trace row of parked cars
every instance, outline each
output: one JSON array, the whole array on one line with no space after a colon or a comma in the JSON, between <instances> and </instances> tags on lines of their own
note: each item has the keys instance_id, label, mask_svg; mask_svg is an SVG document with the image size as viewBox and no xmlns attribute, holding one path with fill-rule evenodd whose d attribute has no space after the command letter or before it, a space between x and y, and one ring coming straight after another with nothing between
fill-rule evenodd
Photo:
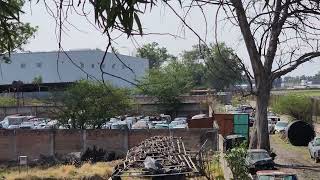
<instances>
[{"instance_id":1,"label":"row of parked cars","mask_svg":"<svg viewBox=\"0 0 320 180\"><path fill-rule=\"evenodd\" d=\"M102 129L184 129L188 128L187 119L186 117L178 117L173 119L173 121L169 115L162 114L157 116L120 116L108 119L110 120L101 126ZM53 128L58 129L68 129L71 124L71 120L69 120L69 125L59 125L58 120L52 120L48 118L41 118L34 116L25 116L17 114L18 115L11 115L4 118L0 123L0 128L9 129L49 129ZM88 125L87 127L89 130L90 128Z\"/></svg>"},{"instance_id":2,"label":"row of parked cars","mask_svg":"<svg viewBox=\"0 0 320 180\"><path fill-rule=\"evenodd\" d=\"M23 116L18 114L16 115L11 115L6 117L1 121L0 122L0 128L11 129L44 129L57 128L58 121L56 120L52 120L48 118L39 118L35 116Z\"/></svg>"},{"instance_id":3,"label":"row of parked cars","mask_svg":"<svg viewBox=\"0 0 320 180\"><path fill-rule=\"evenodd\" d=\"M112 118L101 127L104 129L184 129L188 128L187 119L186 117L178 117L172 120L171 116L162 114L158 116L136 116L124 117L126 118L120 117Z\"/></svg>"}]
</instances>

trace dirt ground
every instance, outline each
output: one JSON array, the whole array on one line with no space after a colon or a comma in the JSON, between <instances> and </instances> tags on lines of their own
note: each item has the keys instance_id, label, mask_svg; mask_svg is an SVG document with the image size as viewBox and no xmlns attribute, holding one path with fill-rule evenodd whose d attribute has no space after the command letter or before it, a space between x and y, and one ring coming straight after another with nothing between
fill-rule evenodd
<instances>
[{"instance_id":1,"label":"dirt ground","mask_svg":"<svg viewBox=\"0 0 320 180\"><path fill-rule=\"evenodd\" d=\"M277 164L277 168L278 168L282 170L296 173L298 176L299 180L320 180L320 163L315 163L313 159L311 159L307 147L299 147L293 146L290 144L281 139L280 139L279 135L271 135L270 137L271 147L273 150L277 155L275 159L275 163Z\"/></svg>"}]
</instances>

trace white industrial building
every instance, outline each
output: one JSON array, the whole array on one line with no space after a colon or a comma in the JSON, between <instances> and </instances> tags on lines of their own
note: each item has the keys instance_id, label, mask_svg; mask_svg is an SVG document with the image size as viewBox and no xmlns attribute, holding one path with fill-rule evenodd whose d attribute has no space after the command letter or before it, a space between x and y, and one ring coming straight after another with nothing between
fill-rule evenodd
<instances>
[{"instance_id":1,"label":"white industrial building","mask_svg":"<svg viewBox=\"0 0 320 180\"><path fill-rule=\"evenodd\" d=\"M42 76L42 83L49 83L72 82L83 79L95 79L102 80L102 74L100 69L100 65L105 51L97 50L75 50L71 51L66 51L67 55L60 51L59 58L58 57L58 52L41 52L19 53L14 53L10 55L11 63L0 62L0 85L8 84L12 84L13 81L21 81L25 84L32 83L35 77ZM130 82L134 82L143 76L149 68L149 61L146 59L118 54L119 60L116 55L112 53L107 53L104 63L102 66L103 70L111 75L104 74L104 80L109 82L114 85L120 87L131 87L132 85ZM113 77L111 76L114 75L122 78ZM130 69L126 67L127 65Z\"/></svg>"}]
</instances>

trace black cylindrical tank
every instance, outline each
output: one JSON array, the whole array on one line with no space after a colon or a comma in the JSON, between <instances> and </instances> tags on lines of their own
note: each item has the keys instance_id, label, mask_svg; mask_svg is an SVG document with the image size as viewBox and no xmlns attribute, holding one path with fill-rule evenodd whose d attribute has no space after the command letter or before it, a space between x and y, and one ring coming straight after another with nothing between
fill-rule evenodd
<instances>
[{"instance_id":1,"label":"black cylindrical tank","mask_svg":"<svg viewBox=\"0 0 320 180\"><path fill-rule=\"evenodd\" d=\"M295 146L307 146L310 141L315 137L315 132L312 125L309 124L303 121L302 121L298 120L300 121L295 121L289 124L286 131L286 134L288 138L290 143Z\"/></svg>"}]
</instances>

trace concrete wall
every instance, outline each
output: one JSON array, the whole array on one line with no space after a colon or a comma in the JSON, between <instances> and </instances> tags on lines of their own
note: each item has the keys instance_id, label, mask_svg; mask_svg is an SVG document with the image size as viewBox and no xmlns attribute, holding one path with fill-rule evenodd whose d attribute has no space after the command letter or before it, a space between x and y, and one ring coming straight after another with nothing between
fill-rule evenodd
<instances>
[{"instance_id":1,"label":"concrete wall","mask_svg":"<svg viewBox=\"0 0 320 180\"><path fill-rule=\"evenodd\" d=\"M51 114L56 111L59 107L60 106L19 106L2 106L4 107L0 107L0 116L1 120L0 121L5 117L9 115L17 114L26 115L31 115L43 117L51 117Z\"/></svg>"},{"instance_id":2,"label":"concrete wall","mask_svg":"<svg viewBox=\"0 0 320 180\"><path fill-rule=\"evenodd\" d=\"M146 138L159 135L181 137L185 144L187 149L194 151L198 151L202 144L208 139L207 143L213 150L217 149L217 129L193 129L185 130L185 129L170 131L161 129L155 130L133 130L129 131L123 130L25 130L19 129L17 130L0 130L0 161L15 161L21 155L26 155L30 160L39 158L40 154L48 156L55 155L61 155L73 152L84 152L89 147L95 146L98 148L102 148L110 152L115 152L120 155L124 155L128 149L137 145Z\"/></svg>"},{"instance_id":3,"label":"concrete wall","mask_svg":"<svg viewBox=\"0 0 320 180\"><path fill-rule=\"evenodd\" d=\"M177 118L178 116L185 117L189 115L204 114L208 114L209 112L209 107L206 105L201 105L197 103L192 103L194 104L181 104L181 106L177 109L176 114ZM166 113L165 109L161 108L160 105L156 104L141 104L143 105L139 105L135 108L135 112L143 114L150 114L150 115L159 113Z\"/></svg>"},{"instance_id":4,"label":"concrete wall","mask_svg":"<svg viewBox=\"0 0 320 180\"><path fill-rule=\"evenodd\" d=\"M224 175L224 177L226 180L233 179L233 175L231 170L227 162L224 157L225 155L225 150L226 150L224 141L224 137L220 134L218 136L218 149L220 153L220 161L221 165Z\"/></svg>"}]
</instances>

